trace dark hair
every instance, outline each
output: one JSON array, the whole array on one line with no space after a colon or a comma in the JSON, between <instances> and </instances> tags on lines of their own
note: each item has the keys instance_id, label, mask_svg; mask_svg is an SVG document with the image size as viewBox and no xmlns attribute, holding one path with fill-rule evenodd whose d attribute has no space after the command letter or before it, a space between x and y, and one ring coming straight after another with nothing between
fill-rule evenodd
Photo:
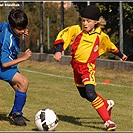
<instances>
[{"instance_id":1,"label":"dark hair","mask_svg":"<svg viewBox=\"0 0 133 133\"><path fill-rule=\"evenodd\" d=\"M18 9L14 10L16 9L12 9L10 13L9 14L8 18L9 24L10 24L12 28L23 29L25 29L27 27L28 23L28 17L27 16L22 10Z\"/></svg>"}]
</instances>

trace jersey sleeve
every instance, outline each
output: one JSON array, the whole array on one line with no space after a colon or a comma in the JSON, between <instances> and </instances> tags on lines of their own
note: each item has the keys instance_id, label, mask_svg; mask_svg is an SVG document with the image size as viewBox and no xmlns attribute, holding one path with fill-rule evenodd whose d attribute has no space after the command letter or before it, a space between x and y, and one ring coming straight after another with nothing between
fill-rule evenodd
<instances>
[{"instance_id":1,"label":"jersey sleeve","mask_svg":"<svg viewBox=\"0 0 133 133\"><path fill-rule=\"evenodd\" d=\"M3 27L4 23L5 22L1 22L0 25L0 32L2 32Z\"/></svg>"},{"instance_id":2,"label":"jersey sleeve","mask_svg":"<svg viewBox=\"0 0 133 133\"><path fill-rule=\"evenodd\" d=\"M112 43L108 35L104 33L102 33L101 36L100 49L100 53L99 51L100 55L107 52L108 53L114 53L115 54L119 52L119 49L114 45L116 44Z\"/></svg>"},{"instance_id":3,"label":"jersey sleeve","mask_svg":"<svg viewBox=\"0 0 133 133\"><path fill-rule=\"evenodd\" d=\"M81 30L79 25L73 25L75 26L70 26L60 31L57 36L55 41L54 42L54 47L57 48L55 47L59 44L63 44L63 48L62 49L64 50L73 42L75 37L78 33L79 31L80 33L80 29Z\"/></svg>"},{"instance_id":4,"label":"jersey sleeve","mask_svg":"<svg viewBox=\"0 0 133 133\"><path fill-rule=\"evenodd\" d=\"M13 59L10 58L10 47L11 49L10 44L10 35L9 37L7 30L8 32L7 28L7 24L9 23L2 23L4 22L0 23L0 32L4 31L2 32L4 33L1 33L0 39L0 43L1 47L0 45L1 49L1 59L0 57L1 61L0 61L3 65L3 63L9 62Z\"/></svg>"},{"instance_id":5,"label":"jersey sleeve","mask_svg":"<svg viewBox=\"0 0 133 133\"><path fill-rule=\"evenodd\" d=\"M3 43L1 53L1 62L2 64L8 62L12 61L13 60L10 56L10 45L8 41L6 39Z\"/></svg>"}]
</instances>

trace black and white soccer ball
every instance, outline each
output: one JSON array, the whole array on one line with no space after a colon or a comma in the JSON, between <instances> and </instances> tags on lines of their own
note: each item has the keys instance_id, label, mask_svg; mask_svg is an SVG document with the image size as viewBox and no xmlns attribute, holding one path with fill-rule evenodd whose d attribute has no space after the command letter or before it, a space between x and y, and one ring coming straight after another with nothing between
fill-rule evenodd
<instances>
[{"instance_id":1,"label":"black and white soccer ball","mask_svg":"<svg viewBox=\"0 0 133 133\"><path fill-rule=\"evenodd\" d=\"M57 127L58 123L58 118L55 112L52 110L48 108L44 108L46 109L42 109L37 112L35 116L35 124L36 126L39 131L52 131Z\"/></svg>"}]
</instances>

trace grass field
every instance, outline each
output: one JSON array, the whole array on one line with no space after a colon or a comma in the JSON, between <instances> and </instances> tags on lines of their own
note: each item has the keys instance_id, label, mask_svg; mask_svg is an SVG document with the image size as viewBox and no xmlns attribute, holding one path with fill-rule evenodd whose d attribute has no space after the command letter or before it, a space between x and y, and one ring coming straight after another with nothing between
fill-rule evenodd
<instances>
[{"instance_id":1,"label":"grass field","mask_svg":"<svg viewBox=\"0 0 133 133\"><path fill-rule=\"evenodd\" d=\"M20 72L28 78L30 83L29 88L27 94L27 101L23 110L23 115L30 119L31 121L27 123L27 127L22 127L10 125L8 121L7 116L11 109L13 104L14 96L14 92L8 84L4 81L0 81L0 131L38 131L34 123L34 116L40 109L44 108L48 108L52 109L56 112L59 119L59 123L55 131L86 131L86 132L93 131L101 131L99 132L105 131L102 120L97 113L90 103L80 97L78 92L73 81L73 74L71 66L63 66L55 62L54 63L40 62L31 61L27 61L19 64ZM109 99L113 99L115 102L115 106L113 109L112 119L117 125L117 131L133 131L133 71L122 71L106 69L101 68L97 68L96 77L97 82L96 91L101 94L104 98ZM103 81L107 79L110 80L111 84L103 84Z\"/></svg>"}]
</instances>

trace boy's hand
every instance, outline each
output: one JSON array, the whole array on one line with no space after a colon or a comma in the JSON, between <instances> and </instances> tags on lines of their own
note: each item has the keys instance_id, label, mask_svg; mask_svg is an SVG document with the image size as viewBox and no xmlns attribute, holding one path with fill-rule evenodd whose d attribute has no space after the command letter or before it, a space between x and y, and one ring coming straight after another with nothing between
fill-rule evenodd
<instances>
[{"instance_id":1,"label":"boy's hand","mask_svg":"<svg viewBox=\"0 0 133 133\"><path fill-rule=\"evenodd\" d=\"M31 57L32 53L30 49L28 49L24 52L24 56L23 56L25 59L26 60Z\"/></svg>"},{"instance_id":2,"label":"boy's hand","mask_svg":"<svg viewBox=\"0 0 133 133\"><path fill-rule=\"evenodd\" d=\"M123 61L127 60L128 57L124 54L123 55L122 59Z\"/></svg>"},{"instance_id":3,"label":"boy's hand","mask_svg":"<svg viewBox=\"0 0 133 133\"><path fill-rule=\"evenodd\" d=\"M25 29L24 34L24 36L28 36L29 34L29 33L28 29Z\"/></svg>"},{"instance_id":4,"label":"boy's hand","mask_svg":"<svg viewBox=\"0 0 133 133\"><path fill-rule=\"evenodd\" d=\"M61 57L62 57L62 53L60 52L56 52L54 56L54 58L56 61L60 61Z\"/></svg>"}]
</instances>

